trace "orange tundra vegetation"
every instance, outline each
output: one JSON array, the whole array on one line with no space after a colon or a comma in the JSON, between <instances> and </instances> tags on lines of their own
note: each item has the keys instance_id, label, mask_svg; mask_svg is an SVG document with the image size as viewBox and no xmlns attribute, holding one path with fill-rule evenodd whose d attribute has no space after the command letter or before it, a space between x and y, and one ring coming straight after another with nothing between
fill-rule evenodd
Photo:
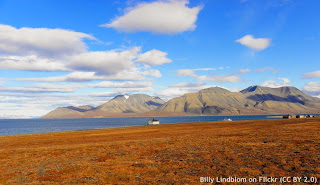
<instances>
[{"instance_id":1,"label":"orange tundra vegetation","mask_svg":"<svg viewBox=\"0 0 320 185\"><path fill-rule=\"evenodd\" d=\"M320 180L320 118L311 118L308 119L272 120L221 122L208 122L160 125L161 126L143 126L82 131L9 136L0 137L0 184L173 184L200 184L199 178L204 176L217 177L226 177L230 176L245 177L273 176L271 177L288 176L316 177Z\"/></svg>"}]
</instances>

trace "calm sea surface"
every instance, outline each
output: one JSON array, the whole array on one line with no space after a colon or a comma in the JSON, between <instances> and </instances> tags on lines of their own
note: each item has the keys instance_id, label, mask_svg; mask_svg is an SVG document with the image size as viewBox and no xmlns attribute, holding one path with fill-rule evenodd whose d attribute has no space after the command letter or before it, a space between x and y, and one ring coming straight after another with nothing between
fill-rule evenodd
<instances>
[{"instance_id":1,"label":"calm sea surface","mask_svg":"<svg viewBox=\"0 0 320 185\"><path fill-rule=\"evenodd\" d=\"M76 130L97 129L101 128L122 127L129 126L146 125L147 121L151 117L139 117L135 118L96 118L74 119L0 119L0 135L13 135L20 134L41 133L50 132L67 131ZM205 116L183 117L153 117L156 119L160 120L160 124L171 123L187 122L210 121L218 121L222 120L226 118L230 118L234 121L239 120L255 120L268 119L266 115L251 115L249 116Z\"/></svg>"}]
</instances>

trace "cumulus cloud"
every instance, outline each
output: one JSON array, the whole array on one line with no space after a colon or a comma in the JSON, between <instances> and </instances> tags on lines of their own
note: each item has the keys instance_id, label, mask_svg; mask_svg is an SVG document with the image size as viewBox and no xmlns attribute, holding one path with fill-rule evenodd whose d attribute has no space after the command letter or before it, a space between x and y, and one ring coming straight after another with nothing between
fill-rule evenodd
<instances>
[{"instance_id":1,"label":"cumulus cloud","mask_svg":"<svg viewBox=\"0 0 320 185\"><path fill-rule=\"evenodd\" d=\"M303 74L304 77L307 78L320 78L320 70L318 71L316 71L308 73Z\"/></svg>"},{"instance_id":2,"label":"cumulus cloud","mask_svg":"<svg viewBox=\"0 0 320 185\"><path fill-rule=\"evenodd\" d=\"M267 38L255 38L251 35L247 35L235 41L241 44L254 50L260 51L265 49L270 46L271 40Z\"/></svg>"},{"instance_id":3,"label":"cumulus cloud","mask_svg":"<svg viewBox=\"0 0 320 185\"><path fill-rule=\"evenodd\" d=\"M136 62L145 64L150 65L161 65L167 63L171 63L172 61L172 60L167 58L167 53L165 52L160 51L155 49L149 51L139 55L138 60L137 58Z\"/></svg>"},{"instance_id":4,"label":"cumulus cloud","mask_svg":"<svg viewBox=\"0 0 320 185\"><path fill-rule=\"evenodd\" d=\"M146 76L161 77L160 71L155 69L141 70L135 62L139 63L143 63L147 65L159 65L173 61L166 57L168 53L154 49L141 54L141 47L135 47L127 49L103 51L88 51L85 43L82 39L92 39L97 40L93 36L83 33L60 29L36 28L22 28L18 29L7 25L0 25L0 69L11 70L34 71L71 71L72 73L63 77L51 77L39 79L41 81L76 81L99 80L110 80L108 79L122 80L126 79L131 80L139 80ZM84 75L84 77L80 77L79 74ZM32 81L36 81L36 79L29 79Z\"/></svg>"},{"instance_id":5,"label":"cumulus cloud","mask_svg":"<svg viewBox=\"0 0 320 185\"><path fill-rule=\"evenodd\" d=\"M320 93L320 82L308 82L304 87L303 89L308 92L313 93Z\"/></svg>"},{"instance_id":6,"label":"cumulus cloud","mask_svg":"<svg viewBox=\"0 0 320 185\"><path fill-rule=\"evenodd\" d=\"M87 39L96 40L93 36L84 33L61 29L37 28L22 28L18 29L8 25L4 25L0 24L0 53L2 53L10 55L14 54L19 55L25 55L50 56L62 56L82 52L86 51L86 45L83 41L83 39Z\"/></svg>"},{"instance_id":7,"label":"cumulus cloud","mask_svg":"<svg viewBox=\"0 0 320 185\"><path fill-rule=\"evenodd\" d=\"M140 54L140 47L133 47L132 49L126 50L121 51L113 50L101 52L88 52L73 56L68 59L71 61L68 65L68 67L74 70L91 72L92 71L99 75L112 76L116 75L120 73L124 73L127 71L132 71L140 75L145 75L157 77L161 77L160 71L155 69L139 70L135 63L142 63L150 65L161 65L165 63L171 62L171 60L166 57L167 53L157 50L152 50L142 54Z\"/></svg>"},{"instance_id":8,"label":"cumulus cloud","mask_svg":"<svg viewBox=\"0 0 320 185\"><path fill-rule=\"evenodd\" d=\"M28 56L6 56L0 57L0 69L12 70L33 71L68 71L71 69L69 69L60 61L58 61L54 59L45 58L41 58L35 55L30 55Z\"/></svg>"},{"instance_id":9,"label":"cumulus cloud","mask_svg":"<svg viewBox=\"0 0 320 185\"><path fill-rule=\"evenodd\" d=\"M80 53L80 54L70 57L70 64L68 64L69 67L75 70L86 71L93 71L99 74L106 75L110 75L115 74L121 71L129 69L135 66L132 62L132 59L136 58L137 54L140 50L140 48L136 47L132 48L132 49L119 52L113 50L109 51L100 51Z\"/></svg>"},{"instance_id":10,"label":"cumulus cloud","mask_svg":"<svg viewBox=\"0 0 320 185\"><path fill-rule=\"evenodd\" d=\"M175 34L186 31L193 31L196 27L195 23L197 19L198 14L202 7L198 6L190 8L188 7L189 1L187 0L160 0L152 2L141 3L134 7L126 9L124 15L117 17L110 23L104 24L100 26L113 28L119 31L126 32L148 31L153 33L164 34Z\"/></svg>"},{"instance_id":11,"label":"cumulus cloud","mask_svg":"<svg viewBox=\"0 0 320 185\"><path fill-rule=\"evenodd\" d=\"M261 85L267 87L276 88L284 86L288 86L288 85L290 82L291 81L287 78L278 78L278 80L277 81L273 80L268 80L262 83Z\"/></svg>"}]
</instances>

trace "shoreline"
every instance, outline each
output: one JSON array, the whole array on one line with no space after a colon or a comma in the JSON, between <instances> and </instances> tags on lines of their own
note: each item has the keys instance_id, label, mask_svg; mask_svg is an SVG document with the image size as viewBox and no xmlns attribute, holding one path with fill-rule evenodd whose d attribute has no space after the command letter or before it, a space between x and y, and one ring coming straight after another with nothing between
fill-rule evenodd
<instances>
[{"instance_id":1,"label":"shoreline","mask_svg":"<svg viewBox=\"0 0 320 185\"><path fill-rule=\"evenodd\" d=\"M315 115L320 115L320 113L292 113L274 114L245 114L231 115L225 114L227 115L213 115L195 114L185 114L177 115L173 114L163 115L146 115L143 113L136 113L132 115L120 114L118 115L120 116L101 117L88 117L70 118L44 118L40 117L35 119L49 119L47 120L54 119L95 119L114 118L139 118L144 117L148 118L153 117L202 117L211 116L215 117L222 116L275 116L292 114L297 115L301 114L302 115L306 115L310 114ZM30 119L32 119L31 117ZM139 115L140 114L142 115Z\"/></svg>"},{"instance_id":2,"label":"shoreline","mask_svg":"<svg viewBox=\"0 0 320 185\"><path fill-rule=\"evenodd\" d=\"M147 126L147 124L143 125L139 125L119 126L106 127L102 128L82 129L74 130L54 131L43 132L33 133L11 134L7 135L0 135L0 139L2 137L10 136L29 135L48 134L64 132L74 132L85 131L96 130L111 129L122 128L139 127ZM234 120L231 122L246 121L253 121L268 120L283 119L281 118L283 117L278 114L276 115L230 115L231 119L234 116L266 116L266 119L262 119L252 120L253 119L245 120ZM59 118L47 119L48 120L52 120L77 119L108 119L109 117L105 118ZM160 125L177 124L182 124L193 123L197 121L191 121L192 122L187 122L167 123L160 123ZM204 115L200 116L199 117L229 117L227 116L222 116L218 115L210 116L202 116ZM198 121L199 122L226 122L222 120L218 120L216 121ZM188 116L168 116L171 117L190 117ZM317 116L315 117L319 117L320 114L314 114L312 114ZM34 120L47 120L43 119L39 118ZM151 118L149 117L139 117L142 118ZM197 117L199 116L189 116L192 117ZM135 117L127 117L130 118L137 118ZM115 117L120 119L122 119L119 117ZM303 115L308 115L306 114L300 114ZM27 119L29 120L33 120L34 119ZM18 119L16 120L21 120L19 119Z\"/></svg>"}]
</instances>

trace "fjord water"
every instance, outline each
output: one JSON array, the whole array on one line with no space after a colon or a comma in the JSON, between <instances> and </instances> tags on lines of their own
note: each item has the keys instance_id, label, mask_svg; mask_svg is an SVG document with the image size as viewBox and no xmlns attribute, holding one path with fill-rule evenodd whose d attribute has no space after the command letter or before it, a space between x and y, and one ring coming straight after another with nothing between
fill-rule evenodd
<instances>
[{"instance_id":1,"label":"fjord water","mask_svg":"<svg viewBox=\"0 0 320 185\"><path fill-rule=\"evenodd\" d=\"M40 133L53 132L66 131L79 130L96 129L103 128L122 127L131 126L146 125L148 119L154 118L146 117L135 117L133 118L93 118L71 119L0 119L0 135L10 135L23 134ZM226 118L230 118L234 121L241 120L257 120L268 119L268 115L248 115L243 116L205 116L171 117L153 117L159 120L161 124L170 123L193 122L220 121Z\"/></svg>"}]
</instances>

